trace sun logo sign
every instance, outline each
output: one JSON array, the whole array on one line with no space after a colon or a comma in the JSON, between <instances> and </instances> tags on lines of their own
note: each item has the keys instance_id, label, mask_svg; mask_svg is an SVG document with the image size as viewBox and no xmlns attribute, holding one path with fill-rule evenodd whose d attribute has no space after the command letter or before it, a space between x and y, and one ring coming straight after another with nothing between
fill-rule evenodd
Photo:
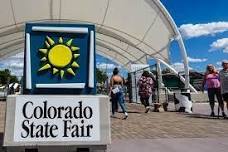
<instances>
[{"instance_id":1,"label":"sun logo sign","mask_svg":"<svg viewBox=\"0 0 228 152\"><path fill-rule=\"evenodd\" d=\"M79 68L78 62L77 64L76 60L80 55L78 52L80 48L72 45L73 39L68 40L65 44L64 41L62 37L59 37L59 38L58 42L56 42L51 38L48 36L45 38L47 39L45 42L46 47L44 48L39 49L40 53L41 53L41 57L40 61L43 62L43 66L38 70L40 71L49 70L49 68L52 72L54 76L55 75L59 74L61 80L66 72L70 74L71 75L75 76L74 68Z\"/></svg>"},{"instance_id":2,"label":"sun logo sign","mask_svg":"<svg viewBox=\"0 0 228 152\"><path fill-rule=\"evenodd\" d=\"M26 94L96 94L95 79L95 26L90 24L58 24L36 23L27 23L25 31L25 58L24 63L25 67L23 79L23 93Z\"/></svg>"}]
</instances>

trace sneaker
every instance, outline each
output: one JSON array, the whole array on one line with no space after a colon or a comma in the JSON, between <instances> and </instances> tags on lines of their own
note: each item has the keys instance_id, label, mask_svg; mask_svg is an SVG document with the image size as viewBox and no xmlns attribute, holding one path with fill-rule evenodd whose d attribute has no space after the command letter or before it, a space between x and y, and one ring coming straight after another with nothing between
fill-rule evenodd
<instances>
[{"instance_id":1,"label":"sneaker","mask_svg":"<svg viewBox=\"0 0 228 152\"><path fill-rule=\"evenodd\" d=\"M210 116L213 117L215 116L215 113L213 112L211 112Z\"/></svg>"},{"instance_id":2,"label":"sneaker","mask_svg":"<svg viewBox=\"0 0 228 152\"><path fill-rule=\"evenodd\" d=\"M222 112L222 116L225 118L228 116L224 113L226 112Z\"/></svg>"},{"instance_id":3,"label":"sneaker","mask_svg":"<svg viewBox=\"0 0 228 152\"><path fill-rule=\"evenodd\" d=\"M148 113L150 109L150 107L146 107L145 113Z\"/></svg>"},{"instance_id":4,"label":"sneaker","mask_svg":"<svg viewBox=\"0 0 228 152\"><path fill-rule=\"evenodd\" d=\"M117 117L113 114L112 113L111 118L115 118Z\"/></svg>"},{"instance_id":5,"label":"sneaker","mask_svg":"<svg viewBox=\"0 0 228 152\"><path fill-rule=\"evenodd\" d=\"M124 113L125 115L123 119L126 120L128 117L128 113L126 112Z\"/></svg>"}]
</instances>

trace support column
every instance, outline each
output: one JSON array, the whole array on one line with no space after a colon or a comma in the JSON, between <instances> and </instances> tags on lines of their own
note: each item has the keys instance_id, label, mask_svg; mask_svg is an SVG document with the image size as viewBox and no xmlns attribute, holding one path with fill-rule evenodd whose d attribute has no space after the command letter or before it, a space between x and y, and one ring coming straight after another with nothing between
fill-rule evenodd
<instances>
[{"instance_id":1,"label":"support column","mask_svg":"<svg viewBox=\"0 0 228 152\"><path fill-rule=\"evenodd\" d=\"M161 93L162 83L162 78L161 65L159 60L156 60L157 66L157 75L158 79L157 77L158 83L158 84L157 88L158 86L157 91L157 98L158 102L160 102L160 98L161 94L159 93Z\"/></svg>"},{"instance_id":2,"label":"support column","mask_svg":"<svg viewBox=\"0 0 228 152\"><path fill-rule=\"evenodd\" d=\"M176 39L179 45L181 54L182 56L183 61L184 65L185 73L185 89L187 89L188 91L189 87L189 80L190 82L189 73L189 69L187 55L185 47L182 39L180 35L176 38Z\"/></svg>"},{"instance_id":3,"label":"support column","mask_svg":"<svg viewBox=\"0 0 228 152\"><path fill-rule=\"evenodd\" d=\"M158 81L158 85L159 91L162 87L162 82L163 84L162 76L161 65L159 60L156 60L157 64L157 71Z\"/></svg>"}]
</instances>

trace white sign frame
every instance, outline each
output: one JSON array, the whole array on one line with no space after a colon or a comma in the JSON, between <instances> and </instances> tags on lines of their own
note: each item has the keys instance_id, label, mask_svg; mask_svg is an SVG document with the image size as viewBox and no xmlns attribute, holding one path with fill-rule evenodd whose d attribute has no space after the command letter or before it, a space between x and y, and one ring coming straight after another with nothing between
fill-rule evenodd
<instances>
[{"instance_id":1,"label":"white sign frame","mask_svg":"<svg viewBox=\"0 0 228 152\"><path fill-rule=\"evenodd\" d=\"M111 140L110 112L110 105L108 96L98 95L66 95L62 96L58 95L18 95L14 96L9 96L7 99L7 107L6 120L4 140L3 146L26 146L24 145L30 146L35 145L39 146L46 145L56 145L60 146L73 145L105 145L110 144ZM93 116L90 118L89 114L87 119L82 118L76 119L80 121L84 120L85 125L93 124L93 134L91 131L89 138L88 136L84 137L76 137L74 138L69 136L69 138L65 137L63 138L61 134L58 134L58 137L54 138L49 137L41 139L42 138L20 138L21 132L24 132L24 137L27 132L20 127L25 119L21 109L27 101L33 101L33 106L31 103L27 103L26 111L27 109L27 117L31 117L32 114L31 109L36 108L38 104L42 107L43 102L48 100L47 107L54 106L70 106L74 107L79 105L79 101L82 101L82 107L90 106L93 110ZM47 122L43 118L39 120L36 118L30 118L30 124L33 122L44 124ZM59 119L60 120L53 120L49 121L49 124L57 123L57 125L61 124L63 120ZM61 128L57 130L61 132ZM75 118L72 122L76 120Z\"/></svg>"}]
</instances>

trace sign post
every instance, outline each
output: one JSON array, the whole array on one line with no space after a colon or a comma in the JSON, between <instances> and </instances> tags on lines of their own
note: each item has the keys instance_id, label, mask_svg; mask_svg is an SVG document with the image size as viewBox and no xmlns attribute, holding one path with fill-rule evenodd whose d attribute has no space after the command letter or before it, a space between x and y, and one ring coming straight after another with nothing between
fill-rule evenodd
<instances>
[{"instance_id":1,"label":"sign post","mask_svg":"<svg viewBox=\"0 0 228 152\"><path fill-rule=\"evenodd\" d=\"M4 145L9 152L28 151L33 151L46 152L52 150L56 152L63 152L67 151L71 152L80 151L81 148L88 151L106 151L107 145L111 143L110 124L110 119L109 115L110 107L108 97L103 95L96 95L95 74L95 30L93 25L57 24L37 24L27 24L25 38L25 64L24 76L23 95L7 96L7 108L4 141Z\"/></svg>"}]
</instances>

